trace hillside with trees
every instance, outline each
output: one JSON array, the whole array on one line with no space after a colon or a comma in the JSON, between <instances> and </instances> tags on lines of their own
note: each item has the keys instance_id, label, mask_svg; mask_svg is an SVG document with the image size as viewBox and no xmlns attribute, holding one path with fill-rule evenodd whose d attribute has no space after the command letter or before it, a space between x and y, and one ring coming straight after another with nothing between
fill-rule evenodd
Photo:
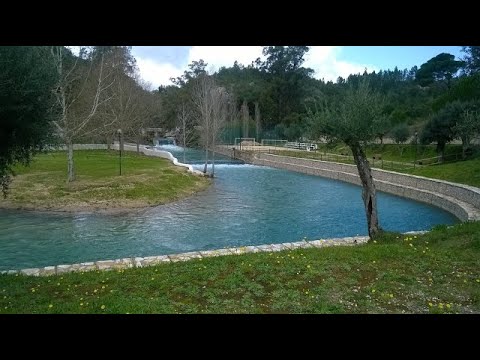
<instances>
[{"instance_id":1,"label":"hillside with trees","mask_svg":"<svg viewBox=\"0 0 480 360\"><path fill-rule=\"evenodd\" d=\"M149 126L175 132L179 144L204 148L208 162L210 148L215 144L234 144L235 138L246 137L260 139L313 140L323 139L329 132L319 133L317 125L309 114L325 104L338 109L350 92L366 81L371 89L382 97L381 106L368 140L382 143L387 137L399 144L407 143L417 133L421 144L435 143L441 160L446 145L455 138L462 141L464 159L472 153L472 140L479 134L480 64L480 47L464 46L462 59L455 59L452 54L443 53L410 69L389 69L337 78L335 82L315 79L313 70L303 66L309 48L305 46L264 46L264 61L259 58L246 66L236 62L230 67L223 67L213 73L207 73L208 63L200 59L189 64L183 75L172 79L172 84L152 90L141 78L130 46L104 46L82 47L77 55L67 47L0 47L0 102L1 129L0 176L3 190L7 189L13 165L18 162L28 162L33 154L49 144L64 144L67 149L67 182L75 181L75 168L72 143L111 143L116 140L140 143L149 141L144 130Z\"/></svg>"}]
</instances>

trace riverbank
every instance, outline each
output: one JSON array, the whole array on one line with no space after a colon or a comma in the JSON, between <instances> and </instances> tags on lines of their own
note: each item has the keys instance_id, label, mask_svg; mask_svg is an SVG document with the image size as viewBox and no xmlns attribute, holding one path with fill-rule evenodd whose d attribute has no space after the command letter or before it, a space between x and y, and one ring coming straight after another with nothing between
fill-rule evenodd
<instances>
[{"instance_id":1,"label":"riverbank","mask_svg":"<svg viewBox=\"0 0 480 360\"><path fill-rule=\"evenodd\" d=\"M210 179L189 174L186 168L175 166L167 159L150 157L132 152L123 152L122 157L122 175L119 175L119 152L112 150L78 150L74 152L77 178L73 183L66 184L66 154L62 150L38 155L29 167L18 167L7 199L0 199L0 208L11 209L65 212L95 212L116 214L135 211L181 199L203 190L211 183Z\"/></svg>"},{"instance_id":2,"label":"riverbank","mask_svg":"<svg viewBox=\"0 0 480 360\"><path fill-rule=\"evenodd\" d=\"M71 273L41 277L18 275L0 275L0 313L480 313L480 222L473 222L447 227L441 226L424 235L386 234L375 242L349 247L338 246L319 249L313 248L192 259L188 261L162 263L151 267Z\"/></svg>"}]
</instances>

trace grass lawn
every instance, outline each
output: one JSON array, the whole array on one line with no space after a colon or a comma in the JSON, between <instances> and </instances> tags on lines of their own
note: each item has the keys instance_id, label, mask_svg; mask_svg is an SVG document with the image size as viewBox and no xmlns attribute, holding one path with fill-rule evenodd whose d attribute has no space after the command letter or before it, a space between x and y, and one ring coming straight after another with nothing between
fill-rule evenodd
<instances>
[{"instance_id":1,"label":"grass lawn","mask_svg":"<svg viewBox=\"0 0 480 360\"><path fill-rule=\"evenodd\" d=\"M413 166L413 160L437 158L436 146L432 145L418 145L416 151L414 145L407 144L403 145L389 144L380 145L373 144L366 147L366 155L371 160L375 156L377 160L376 165L380 166L378 160L379 155L386 162L393 162L405 163L409 167ZM328 146L324 144L318 144L319 149L316 151L299 151L281 150L281 148L271 152L279 155L292 156L322 160L341 162L353 164L353 158L351 154L351 150L345 145ZM452 144L448 144L445 151L445 155L448 160L453 160L456 154L460 159L461 149L461 145ZM436 161L432 159L429 163ZM390 164L385 164L385 166L390 166ZM336 156L334 155L344 155L342 156ZM398 167L397 163L395 166Z\"/></svg>"},{"instance_id":2,"label":"grass lawn","mask_svg":"<svg viewBox=\"0 0 480 360\"><path fill-rule=\"evenodd\" d=\"M82 210L134 208L156 205L175 200L192 194L207 187L210 182L207 178L195 176L187 172L185 168L175 167L167 159L149 157L131 152L124 152L122 158L122 175L119 177L119 152L112 150L79 150L74 152L75 167L77 180L70 184L66 184L66 171L67 167L66 152L53 152L37 155L29 167L18 166L16 170L17 175L11 186L11 190L7 199L0 199L0 207L49 210Z\"/></svg>"},{"instance_id":3,"label":"grass lawn","mask_svg":"<svg viewBox=\"0 0 480 360\"><path fill-rule=\"evenodd\" d=\"M374 243L352 247L338 247L228 256L164 264L152 267L117 271L76 273L45 277L33 277L9 275L0 275L0 313L404 313L480 313L480 222L460 224L450 228L440 227L429 233L418 237L388 234Z\"/></svg>"},{"instance_id":4,"label":"grass lawn","mask_svg":"<svg viewBox=\"0 0 480 360\"><path fill-rule=\"evenodd\" d=\"M475 186L480 188L480 157L474 159L438 165L434 165L415 169L406 170L405 173L439 179Z\"/></svg>"},{"instance_id":5,"label":"grass lawn","mask_svg":"<svg viewBox=\"0 0 480 360\"><path fill-rule=\"evenodd\" d=\"M409 164L403 168L400 163L393 163L393 169L388 161L384 161L384 170L388 170L439 179L468 185L480 187L480 156L473 159L451 163L418 167L414 169ZM353 164L352 160L344 158L332 156L326 158L319 152L310 152L304 151L300 152L296 152L288 151L276 151L275 154L285 156L293 156L297 157L338 162ZM376 162L374 166L371 159L369 159L371 166L376 168L381 168L377 165L381 162Z\"/></svg>"}]
</instances>

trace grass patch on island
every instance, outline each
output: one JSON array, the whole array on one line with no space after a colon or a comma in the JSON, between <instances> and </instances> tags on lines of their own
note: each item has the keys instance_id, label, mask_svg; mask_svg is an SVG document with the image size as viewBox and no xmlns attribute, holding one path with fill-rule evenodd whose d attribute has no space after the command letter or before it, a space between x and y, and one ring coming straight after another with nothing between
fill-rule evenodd
<instances>
[{"instance_id":1,"label":"grass patch on island","mask_svg":"<svg viewBox=\"0 0 480 360\"><path fill-rule=\"evenodd\" d=\"M207 187L210 182L208 179L190 174L185 168L175 166L165 159L154 157L150 157L132 152L124 152L122 156L122 176L119 175L119 151L107 150L79 150L74 152L76 180L70 184L66 183L67 167L66 152L50 152L36 156L30 166L26 167L22 166L17 167L15 176L7 199L0 199L0 207L11 208L49 210L87 210L137 208L162 204L188 196Z\"/></svg>"}]
</instances>

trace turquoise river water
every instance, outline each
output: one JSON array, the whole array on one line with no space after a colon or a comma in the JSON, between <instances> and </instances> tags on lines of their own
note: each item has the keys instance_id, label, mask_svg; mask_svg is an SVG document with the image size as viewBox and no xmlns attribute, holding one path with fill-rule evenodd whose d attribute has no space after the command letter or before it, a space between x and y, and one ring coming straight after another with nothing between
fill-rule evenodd
<instances>
[{"instance_id":1,"label":"turquoise river water","mask_svg":"<svg viewBox=\"0 0 480 360\"><path fill-rule=\"evenodd\" d=\"M298 241L304 238L315 239L361 235L367 235L366 222L360 187L343 182L272 168L249 165L218 156L213 184L205 191L184 200L147 209L137 213L124 215L74 214L60 214L4 210L0 210L0 270L36 267L138 256L149 256L241 246ZM387 230L404 232L415 230L427 230L438 224L451 224L459 221L451 214L435 207L411 200L378 192L378 205L381 226ZM187 162L200 169L203 153L189 148L186 154ZM181 161L183 157L182 149L174 146L163 146Z\"/></svg>"}]
</instances>

